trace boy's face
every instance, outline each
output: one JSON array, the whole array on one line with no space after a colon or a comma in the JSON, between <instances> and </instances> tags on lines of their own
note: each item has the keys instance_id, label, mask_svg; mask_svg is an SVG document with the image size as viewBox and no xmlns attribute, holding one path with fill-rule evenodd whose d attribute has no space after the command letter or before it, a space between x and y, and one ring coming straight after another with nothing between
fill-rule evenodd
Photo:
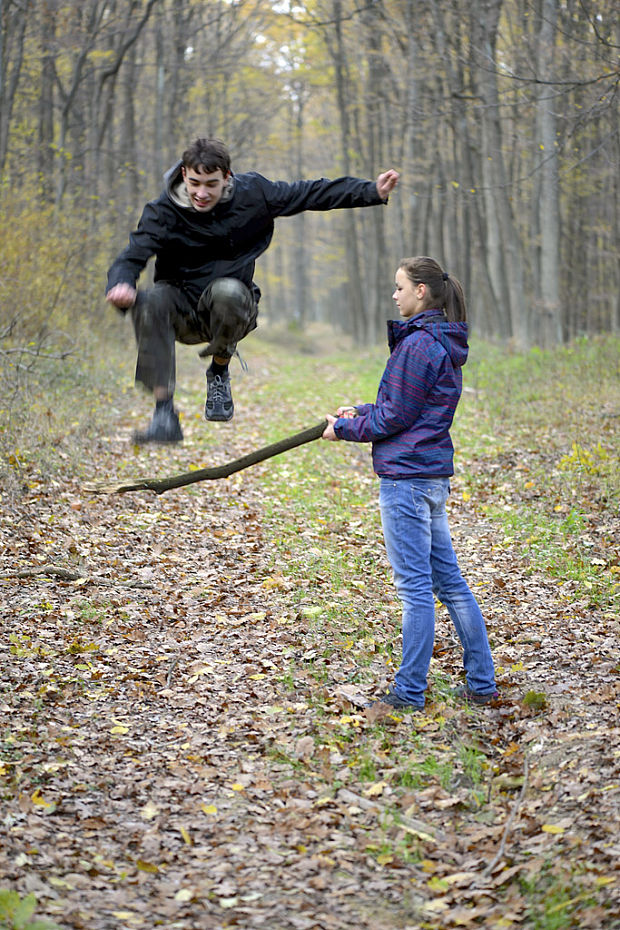
<instances>
[{"instance_id":1,"label":"boy's face","mask_svg":"<svg viewBox=\"0 0 620 930\"><path fill-rule=\"evenodd\" d=\"M188 168L182 166L182 175L192 204L198 212L210 212L221 199L226 188L230 173L224 175L221 169L211 172L206 172L201 169Z\"/></svg>"}]
</instances>

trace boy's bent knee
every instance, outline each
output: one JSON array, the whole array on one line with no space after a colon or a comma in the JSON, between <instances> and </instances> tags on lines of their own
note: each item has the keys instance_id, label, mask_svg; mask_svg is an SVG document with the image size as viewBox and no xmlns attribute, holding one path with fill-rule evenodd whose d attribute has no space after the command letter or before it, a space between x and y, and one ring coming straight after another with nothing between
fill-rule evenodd
<instances>
[{"instance_id":1,"label":"boy's bent knee","mask_svg":"<svg viewBox=\"0 0 620 930\"><path fill-rule=\"evenodd\" d=\"M223 305L227 308L250 307L253 303L253 299L250 291L243 282L235 278L227 277L215 279L209 287L209 298L213 307Z\"/></svg>"}]
</instances>

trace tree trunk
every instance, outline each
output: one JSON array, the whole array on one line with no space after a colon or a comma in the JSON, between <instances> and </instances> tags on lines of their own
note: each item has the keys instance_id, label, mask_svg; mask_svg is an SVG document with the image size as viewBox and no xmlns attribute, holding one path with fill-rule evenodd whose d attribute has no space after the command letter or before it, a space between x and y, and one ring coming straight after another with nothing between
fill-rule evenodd
<instances>
[{"instance_id":1,"label":"tree trunk","mask_svg":"<svg viewBox=\"0 0 620 930\"><path fill-rule=\"evenodd\" d=\"M345 247L348 282L346 297L355 340L360 343L366 341L367 325L361 268L358 246L355 210L346 210L344 214L345 236ZM350 161L351 132L346 85L347 65L342 31L342 0L333 0L332 9L336 35L336 47L333 51L333 63L335 68L338 110L340 129L341 155L345 174L351 174Z\"/></svg>"},{"instance_id":2,"label":"tree trunk","mask_svg":"<svg viewBox=\"0 0 620 930\"><path fill-rule=\"evenodd\" d=\"M481 173L487 225L484 248L500 322L504 324L509 321L509 334L517 347L524 348L528 345L528 323L524 301L524 281L520 243L510 202L511 193L504 161L501 117L497 75L498 71L496 45L502 0L482 0L478 11L481 36L482 63L479 72L482 103L482 130Z\"/></svg>"},{"instance_id":3,"label":"tree trunk","mask_svg":"<svg viewBox=\"0 0 620 930\"><path fill-rule=\"evenodd\" d=\"M159 7L155 19L155 49L156 53L155 76L155 96L154 128L155 146L153 168L154 176L153 180L156 187L160 185L164 171L163 154L164 139L167 134L167 129L164 125L165 62L163 28L163 15Z\"/></svg>"},{"instance_id":4,"label":"tree trunk","mask_svg":"<svg viewBox=\"0 0 620 930\"><path fill-rule=\"evenodd\" d=\"M388 167L384 162L386 107L384 89L388 84L388 75L382 51L382 30L383 0L378 0L362 14L364 25L364 44L366 49L367 77L364 98L365 117L363 127L366 144L366 175L372 177L380 170ZM390 291L389 287L394 271L389 265L390 261L394 266L399 259L388 257L386 241L385 212L382 208L361 217L361 224L369 229L369 235L364 237L369 246L366 264L368 275L366 281L367 305L367 321L366 339L369 344L375 344L384 331Z\"/></svg>"},{"instance_id":5,"label":"tree trunk","mask_svg":"<svg viewBox=\"0 0 620 930\"><path fill-rule=\"evenodd\" d=\"M45 199L53 201L53 189L51 183L53 177L54 163L53 145L54 141L54 85L55 81L54 48L56 25L56 11L49 2L44 2L41 13L41 47L42 51L41 80L39 103L39 134L38 157L39 172L42 182L41 196Z\"/></svg>"},{"instance_id":6,"label":"tree trunk","mask_svg":"<svg viewBox=\"0 0 620 930\"><path fill-rule=\"evenodd\" d=\"M0 176L4 170L8 152L11 118L23 63L25 30L29 16L30 6L29 0L19 5L14 4L12 10L5 0L0 0L0 25L2 32L0 39Z\"/></svg>"},{"instance_id":7,"label":"tree trunk","mask_svg":"<svg viewBox=\"0 0 620 930\"><path fill-rule=\"evenodd\" d=\"M555 109L556 104L555 95L551 82L553 75L555 39L557 16L557 0L543 0L538 43L538 71L540 79L549 82L538 87L537 118L540 135L540 195L538 202L540 239L539 324L539 343L544 348L550 348L562 341L562 323L560 309L559 259L559 190L557 136Z\"/></svg>"},{"instance_id":8,"label":"tree trunk","mask_svg":"<svg viewBox=\"0 0 620 930\"><path fill-rule=\"evenodd\" d=\"M307 322L308 300L308 275L307 270L308 262L306 242L306 236L307 218L302 211L293 218L295 231L294 266L294 279L295 283L294 292L293 318L303 328ZM294 149L296 157L295 173L298 178L304 177L303 141L304 125L304 104L305 90L302 82L298 81L294 85L295 97L293 102L295 119L294 132Z\"/></svg>"}]
</instances>

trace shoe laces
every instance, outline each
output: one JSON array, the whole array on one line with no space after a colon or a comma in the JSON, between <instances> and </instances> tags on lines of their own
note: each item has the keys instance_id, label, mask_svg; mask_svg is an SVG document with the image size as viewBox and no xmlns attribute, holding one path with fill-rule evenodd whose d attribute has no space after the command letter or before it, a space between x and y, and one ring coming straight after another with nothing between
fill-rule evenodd
<instances>
[{"instance_id":1,"label":"shoe laces","mask_svg":"<svg viewBox=\"0 0 620 930\"><path fill-rule=\"evenodd\" d=\"M243 358L240 353L238 349L236 349L234 355L238 359L240 364L243 371L246 372L249 370L248 365Z\"/></svg>"},{"instance_id":2,"label":"shoe laces","mask_svg":"<svg viewBox=\"0 0 620 930\"><path fill-rule=\"evenodd\" d=\"M215 406L219 404L223 404L226 399L225 379L220 375L214 375L209 390L209 404Z\"/></svg>"},{"instance_id":3,"label":"shoe laces","mask_svg":"<svg viewBox=\"0 0 620 930\"><path fill-rule=\"evenodd\" d=\"M215 405L225 400L225 396L224 379L219 375L214 375L213 379L211 383L210 398Z\"/></svg>"}]
</instances>

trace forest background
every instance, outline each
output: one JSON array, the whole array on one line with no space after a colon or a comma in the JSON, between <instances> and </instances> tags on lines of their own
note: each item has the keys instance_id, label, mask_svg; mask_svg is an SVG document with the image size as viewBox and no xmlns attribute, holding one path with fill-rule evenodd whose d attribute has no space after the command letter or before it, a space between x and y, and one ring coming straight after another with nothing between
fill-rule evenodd
<instances>
[{"instance_id":1,"label":"forest background","mask_svg":"<svg viewBox=\"0 0 620 930\"><path fill-rule=\"evenodd\" d=\"M275 180L349 174L371 178L393 166L403 175L388 209L301 216L281 222L270 252L260 260L256 280L263 290L262 317L303 326L310 320L330 320L364 344L383 339L385 318L390 314L393 266L405 254L431 254L462 281L470 300L470 317L478 334L523 348L548 347L581 335L618 330L620 319L620 257L618 237L620 141L618 52L620 29L614 0L424 0L318 0L306 3L260 0L0 0L2 39L0 50L0 293L2 336L16 344L65 341L83 322L88 330L103 314L104 271L136 223L143 203L160 193L162 175L196 135L219 136L230 146L235 171L256 170Z\"/></svg>"}]
</instances>

